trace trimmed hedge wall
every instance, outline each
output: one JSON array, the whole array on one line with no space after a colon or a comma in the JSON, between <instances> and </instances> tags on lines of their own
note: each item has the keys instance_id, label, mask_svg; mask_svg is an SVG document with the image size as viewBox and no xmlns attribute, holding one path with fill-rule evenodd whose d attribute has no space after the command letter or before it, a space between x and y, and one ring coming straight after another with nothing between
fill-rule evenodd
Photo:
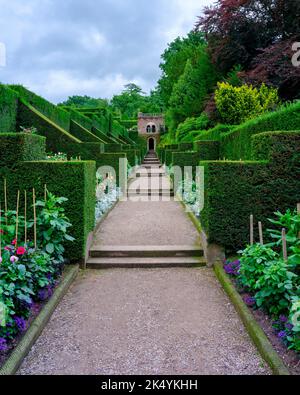
<instances>
[{"instance_id":1,"label":"trimmed hedge wall","mask_svg":"<svg viewBox=\"0 0 300 395\"><path fill-rule=\"evenodd\" d=\"M237 127L231 132L221 136L221 157L225 157L227 159L239 160L240 159L253 159L251 138L252 136L263 132L278 131L294 131L300 129L300 101L298 102L287 106L273 113L268 113L262 116L249 121Z\"/></svg>"},{"instance_id":2,"label":"trimmed hedge wall","mask_svg":"<svg viewBox=\"0 0 300 395\"><path fill-rule=\"evenodd\" d=\"M31 134L27 133L4 133L0 135L0 159L1 167L7 166L8 167L15 167L18 162L36 160L44 160L46 157L45 147L46 145L46 140L44 137Z\"/></svg>"},{"instance_id":3,"label":"trimmed hedge wall","mask_svg":"<svg viewBox=\"0 0 300 395\"><path fill-rule=\"evenodd\" d=\"M85 255L85 247L88 234L94 229L95 221L95 162L61 162L38 161L34 162L22 162L13 170L6 167L0 167L0 180L7 178L8 196L8 205L9 209L15 209L17 191L20 190L23 198L23 190L28 190L28 205L32 198L32 188L36 189L38 199L42 199L44 195L44 185L47 184L48 190L58 196L63 196L69 199L65 205L66 213L70 220L73 226L70 230L71 235L76 238L75 242L66 245L66 257L75 262L81 260ZM3 200L3 182L0 182L0 196L2 202ZM24 201L21 197L21 201L20 213L22 213ZM32 217L32 211L28 214Z\"/></svg>"},{"instance_id":4,"label":"trimmed hedge wall","mask_svg":"<svg viewBox=\"0 0 300 395\"><path fill-rule=\"evenodd\" d=\"M101 138L95 135L87 129L86 129L74 120L71 120L70 127L70 133L74 136L79 139L83 142L93 142L104 143L104 141L100 139Z\"/></svg>"},{"instance_id":5,"label":"trimmed hedge wall","mask_svg":"<svg viewBox=\"0 0 300 395\"><path fill-rule=\"evenodd\" d=\"M80 143L81 141L73 136L65 130L53 122L37 110L30 105L26 104L21 98L19 104L19 109L17 119L17 124L19 128L21 126L29 128L33 126L37 129L39 135L45 136L47 138L46 142L47 150L55 153L63 151L63 152L67 152L68 146L72 143Z\"/></svg>"},{"instance_id":6,"label":"trimmed hedge wall","mask_svg":"<svg viewBox=\"0 0 300 395\"><path fill-rule=\"evenodd\" d=\"M199 153L199 157L204 161L219 160L220 158L220 142L218 141L198 141L194 143L194 150L198 152Z\"/></svg>"},{"instance_id":7,"label":"trimmed hedge wall","mask_svg":"<svg viewBox=\"0 0 300 395\"><path fill-rule=\"evenodd\" d=\"M252 144L254 156L261 161L251 162L231 162L227 161L207 162L199 162L205 169L205 207L201 214L201 222L209 237L209 242L223 245L229 250L235 252L249 241L249 217L253 213L256 222L262 221L266 227L269 219L276 210L283 212L287 209L295 207L300 201L300 133L287 132L258 134L252 138ZM270 159L264 162L263 159Z\"/></svg>"},{"instance_id":8,"label":"trimmed hedge wall","mask_svg":"<svg viewBox=\"0 0 300 395\"><path fill-rule=\"evenodd\" d=\"M195 167L200 165L199 164L200 156L198 152L173 152L172 157L172 166L178 166L182 168L182 170L186 167L191 166Z\"/></svg>"},{"instance_id":9,"label":"trimmed hedge wall","mask_svg":"<svg viewBox=\"0 0 300 395\"><path fill-rule=\"evenodd\" d=\"M58 107L20 85L10 85L10 88L19 93L20 97L27 103L29 104L40 112L46 117L53 122L58 125L65 130L68 131L70 130L70 117L69 113L62 109L63 108ZM34 124L30 126L35 126Z\"/></svg>"},{"instance_id":10,"label":"trimmed hedge wall","mask_svg":"<svg viewBox=\"0 0 300 395\"><path fill-rule=\"evenodd\" d=\"M95 158L96 162L96 169L97 171L100 167L107 166L111 167L115 170L117 179L117 182L118 186L120 182L119 160L122 158L127 158L126 153L104 153L99 156L100 157Z\"/></svg>"},{"instance_id":11,"label":"trimmed hedge wall","mask_svg":"<svg viewBox=\"0 0 300 395\"><path fill-rule=\"evenodd\" d=\"M105 152L109 153L116 152L121 152L123 151L123 147L122 144L106 144L105 147Z\"/></svg>"},{"instance_id":12,"label":"trimmed hedge wall","mask_svg":"<svg viewBox=\"0 0 300 395\"><path fill-rule=\"evenodd\" d=\"M0 84L0 133L12 133L17 131L16 124L17 113L18 105L18 95L13 91L4 85Z\"/></svg>"}]
</instances>

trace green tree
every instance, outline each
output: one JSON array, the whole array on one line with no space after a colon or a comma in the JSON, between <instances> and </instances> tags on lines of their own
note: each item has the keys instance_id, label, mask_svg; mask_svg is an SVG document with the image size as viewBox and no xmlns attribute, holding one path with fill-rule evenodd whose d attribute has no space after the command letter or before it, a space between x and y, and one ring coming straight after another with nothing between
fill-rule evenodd
<instances>
[{"instance_id":1,"label":"green tree","mask_svg":"<svg viewBox=\"0 0 300 395\"><path fill-rule=\"evenodd\" d=\"M82 108L87 107L85 108L104 107L108 107L108 100L99 98L98 99L87 96L81 96L75 95L70 97L65 101L59 104L61 106L69 106L78 108Z\"/></svg>"},{"instance_id":2,"label":"green tree","mask_svg":"<svg viewBox=\"0 0 300 395\"><path fill-rule=\"evenodd\" d=\"M167 122L170 130L174 132L180 123L184 122L186 118L199 116L202 112L208 96L213 90L218 79L217 74L209 58L209 56L206 50L206 45L202 45L197 52L197 58L187 60L184 72L174 86L171 97L169 101L169 108L167 112Z\"/></svg>"},{"instance_id":3,"label":"green tree","mask_svg":"<svg viewBox=\"0 0 300 395\"><path fill-rule=\"evenodd\" d=\"M205 41L202 33L193 31L189 33L187 37L183 38L178 37L171 43L162 55L162 60L160 67L162 71L162 75L158 83L158 91L165 106L168 106L170 98L172 94L174 86L184 72L186 65L188 59L194 60L197 56L199 48L202 48Z\"/></svg>"}]
</instances>

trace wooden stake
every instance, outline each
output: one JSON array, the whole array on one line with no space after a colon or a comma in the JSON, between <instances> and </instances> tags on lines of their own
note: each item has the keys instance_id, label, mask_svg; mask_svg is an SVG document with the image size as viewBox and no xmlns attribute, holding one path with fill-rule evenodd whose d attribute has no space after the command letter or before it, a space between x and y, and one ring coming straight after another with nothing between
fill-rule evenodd
<instances>
[{"instance_id":1,"label":"wooden stake","mask_svg":"<svg viewBox=\"0 0 300 395\"><path fill-rule=\"evenodd\" d=\"M254 217L252 214L250 217L250 245L253 246L254 242Z\"/></svg>"},{"instance_id":2,"label":"wooden stake","mask_svg":"<svg viewBox=\"0 0 300 395\"><path fill-rule=\"evenodd\" d=\"M46 203L47 200L47 186L45 183L44 188L44 199Z\"/></svg>"},{"instance_id":3,"label":"wooden stake","mask_svg":"<svg viewBox=\"0 0 300 395\"><path fill-rule=\"evenodd\" d=\"M5 178L4 180L4 208L5 212L6 224L7 226L7 213L8 209L7 200L7 182Z\"/></svg>"},{"instance_id":4,"label":"wooden stake","mask_svg":"<svg viewBox=\"0 0 300 395\"><path fill-rule=\"evenodd\" d=\"M286 263L288 261L287 246L286 233L286 229L282 229L282 237L283 253L283 258Z\"/></svg>"},{"instance_id":5,"label":"wooden stake","mask_svg":"<svg viewBox=\"0 0 300 395\"><path fill-rule=\"evenodd\" d=\"M262 222L259 222L258 227L259 225L259 230L260 244L263 245L264 245L263 232Z\"/></svg>"},{"instance_id":6,"label":"wooden stake","mask_svg":"<svg viewBox=\"0 0 300 395\"><path fill-rule=\"evenodd\" d=\"M17 249L18 241L18 233L19 217L19 207L20 195L20 191L18 191L17 196L17 200L16 217L16 238L15 236L16 242L15 246Z\"/></svg>"},{"instance_id":7,"label":"wooden stake","mask_svg":"<svg viewBox=\"0 0 300 395\"><path fill-rule=\"evenodd\" d=\"M34 220L34 241L35 251L37 248L37 232L36 215L36 202L35 189L33 189L33 204Z\"/></svg>"},{"instance_id":8,"label":"wooden stake","mask_svg":"<svg viewBox=\"0 0 300 395\"><path fill-rule=\"evenodd\" d=\"M27 192L25 189L24 194L24 214L25 230L25 246L27 242Z\"/></svg>"}]
</instances>

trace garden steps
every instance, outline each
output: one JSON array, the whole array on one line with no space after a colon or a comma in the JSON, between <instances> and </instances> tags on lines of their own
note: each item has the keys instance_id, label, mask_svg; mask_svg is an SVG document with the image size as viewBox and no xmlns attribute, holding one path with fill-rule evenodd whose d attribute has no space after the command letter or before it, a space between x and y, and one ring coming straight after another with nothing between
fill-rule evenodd
<instances>
[{"instance_id":1,"label":"garden steps","mask_svg":"<svg viewBox=\"0 0 300 395\"><path fill-rule=\"evenodd\" d=\"M110 258L105 257L101 258L90 258L87 263L87 269L104 269L121 268L128 269L145 268L143 269L152 268L177 268L182 267L188 268L198 266L206 266L206 260L202 257L142 257Z\"/></svg>"},{"instance_id":2,"label":"garden steps","mask_svg":"<svg viewBox=\"0 0 300 395\"><path fill-rule=\"evenodd\" d=\"M94 245L90 251L90 257L93 258L105 257L114 258L119 258L121 257L125 258L132 257L149 258L174 257L204 257L204 252L202 246L148 246L100 246Z\"/></svg>"}]
</instances>

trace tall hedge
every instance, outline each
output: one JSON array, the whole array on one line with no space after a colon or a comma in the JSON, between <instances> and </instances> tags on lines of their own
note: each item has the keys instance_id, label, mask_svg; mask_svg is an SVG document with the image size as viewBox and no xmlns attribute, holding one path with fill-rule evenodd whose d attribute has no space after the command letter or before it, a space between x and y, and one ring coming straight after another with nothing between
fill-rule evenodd
<instances>
[{"instance_id":1,"label":"tall hedge","mask_svg":"<svg viewBox=\"0 0 300 395\"><path fill-rule=\"evenodd\" d=\"M67 150L69 144L76 143L80 143L81 141L73 136L68 132L64 129L59 126L33 107L20 99L19 102L19 109L17 117L17 124L19 129L21 126L29 128L33 126L38 130L38 134L46 137L47 150L50 152L58 152Z\"/></svg>"},{"instance_id":2,"label":"tall hedge","mask_svg":"<svg viewBox=\"0 0 300 395\"><path fill-rule=\"evenodd\" d=\"M44 137L31 134L27 133L2 133L0 136L0 162L2 167L6 166L11 168L15 167L18 162L36 160L44 160L46 157L45 146L46 148L46 140Z\"/></svg>"},{"instance_id":3,"label":"tall hedge","mask_svg":"<svg viewBox=\"0 0 300 395\"><path fill-rule=\"evenodd\" d=\"M278 210L283 212L289 208L295 208L300 201L300 133L290 132L256 134L252 139L253 156L260 161L243 161L233 162L227 161L205 162L200 163L205 169L205 207L201 214L201 221L208 235L210 242L225 246L228 250L235 251L244 246L249 240L249 218L252 213L255 217L255 222L262 221L266 229L268 225L268 218L272 217L273 212Z\"/></svg>"},{"instance_id":4,"label":"tall hedge","mask_svg":"<svg viewBox=\"0 0 300 395\"><path fill-rule=\"evenodd\" d=\"M42 199L44 195L44 185L47 184L47 188L56 195L68 198L68 201L65 206L66 212L73 226L70 231L71 235L75 237L75 242L67 245L66 257L73 261L80 261L85 255L85 249L88 234L94 229L95 219L95 162L61 162L38 161L34 162L21 162L13 171L7 167L0 167L0 198L3 202L3 178L7 178L8 196L8 205L9 209L15 209L17 192L19 189L21 193L21 199L20 214L23 210L24 200L24 190L28 191L28 205L32 198L32 188L36 189L38 199ZM31 208L29 214L32 216Z\"/></svg>"},{"instance_id":5,"label":"tall hedge","mask_svg":"<svg viewBox=\"0 0 300 395\"><path fill-rule=\"evenodd\" d=\"M286 106L275 112L269 113L249 121L237 127L232 132L221 135L221 157L225 157L227 159L237 160L244 159L253 159L251 137L254 135L265 132L274 131L291 131L300 130L300 102Z\"/></svg>"},{"instance_id":6,"label":"tall hedge","mask_svg":"<svg viewBox=\"0 0 300 395\"><path fill-rule=\"evenodd\" d=\"M16 132L17 127L16 122L18 106L18 94L13 91L6 86L0 84L0 133L11 133Z\"/></svg>"}]
</instances>

